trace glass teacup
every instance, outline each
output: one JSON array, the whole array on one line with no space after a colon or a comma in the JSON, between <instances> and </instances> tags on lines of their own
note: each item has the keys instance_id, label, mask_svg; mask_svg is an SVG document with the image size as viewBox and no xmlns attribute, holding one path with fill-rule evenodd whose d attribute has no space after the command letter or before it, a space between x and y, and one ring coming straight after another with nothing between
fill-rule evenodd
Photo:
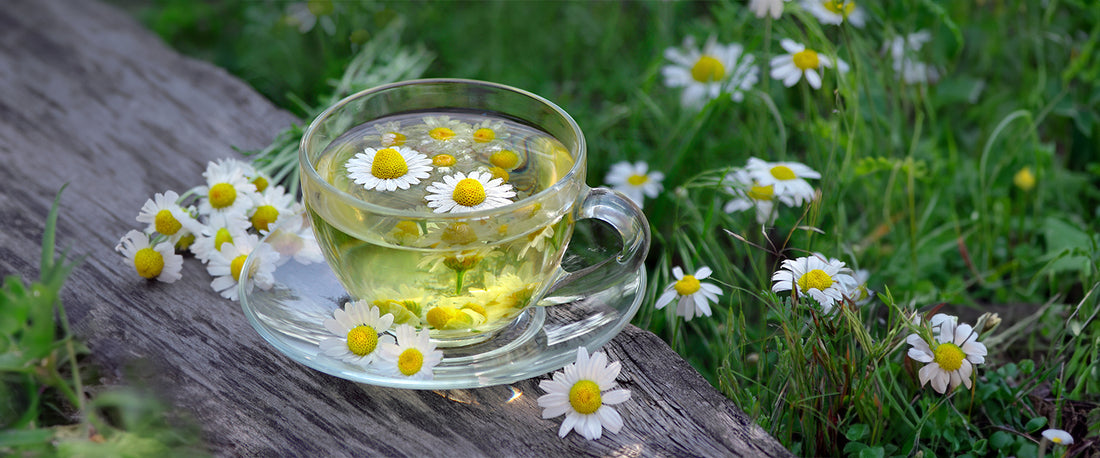
<instances>
[{"instance_id":1,"label":"glass teacup","mask_svg":"<svg viewBox=\"0 0 1100 458\"><path fill-rule=\"evenodd\" d=\"M646 257L650 236L648 223L639 208L625 196L607 189L585 186L586 148L582 131L566 112L542 97L509 86L472 80L430 79L395 83L363 91L342 100L318 116L305 131L300 146L300 168L304 201L326 260L351 298L367 302L394 316L394 323L429 329L437 345L455 347L484 341L511 324L548 294L568 284L571 294L583 296L638 270ZM594 218L608 223L622 238L622 250L607 260L569 273L560 264L579 219Z\"/></svg>"}]
</instances>

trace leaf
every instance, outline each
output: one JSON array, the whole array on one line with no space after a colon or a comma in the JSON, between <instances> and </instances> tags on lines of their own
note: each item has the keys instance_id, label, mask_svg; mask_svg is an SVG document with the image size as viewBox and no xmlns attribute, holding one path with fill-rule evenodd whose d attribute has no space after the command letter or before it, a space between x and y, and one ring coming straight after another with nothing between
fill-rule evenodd
<instances>
[{"instance_id":1,"label":"leaf","mask_svg":"<svg viewBox=\"0 0 1100 458\"><path fill-rule=\"evenodd\" d=\"M854 424L849 427L844 436L850 441L858 441L863 439L869 434L870 430L870 426L866 424L858 423L860 424Z\"/></svg>"},{"instance_id":2,"label":"leaf","mask_svg":"<svg viewBox=\"0 0 1100 458\"><path fill-rule=\"evenodd\" d=\"M52 439L53 435L52 431L48 429L18 429L16 430L0 430L0 449L38 444L43 445Z\"/></svg>"},{"instance_id":3,"label":"leaf","mask_svg":"<svg viewBox=\"0 0 1100 458\"><path fill-rule=\"evenodd\" d=\"M1014 443L1014 438L1011 434L1004 431L996 431L989 437L989 445L995 450L999 450L1004 451Z\"/></svg>"},{"instance_id":4,"label":"leaf","mask_svg":"<svg viewBox=\"0 0 1100 458\"><path fill-rule=\"evenodd\" d=\"M1036 417L1031 419L1027 422L1024 429L1030 433L1036 432L1046 426L1048 421L1046 417Z\"/></svg>"}]
</instances>

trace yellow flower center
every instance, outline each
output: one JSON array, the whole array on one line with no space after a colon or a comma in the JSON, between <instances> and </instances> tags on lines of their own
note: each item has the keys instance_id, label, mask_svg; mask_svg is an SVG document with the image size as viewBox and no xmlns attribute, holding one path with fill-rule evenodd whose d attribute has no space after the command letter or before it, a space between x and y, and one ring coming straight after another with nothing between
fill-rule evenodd
<instances>
[{"instance_id":1,"label":"yellow flower center","mask_svg":"<svg viewBox=\"0 0 1100 458\"><path fill-rule=\"evenodd\" d=\"M1024 167L1015 174L1013 178L1013 183L1019 188L1024 191L1029 191L1035 187L1036 181L1035 176L1029 167Z\"/></svg>"},{"instance_id":2,"label":"yellow flower center","mask_svg":"<svg viewBox=\"0 0 1100 458\"><path fill-rule=\"evenodd\" d=\"M627 180L628 183L633 186L640 186L647 182L649 179L647 175L636 174L632 174Z\"/></svg>"},{"instance_id":3,"label":"yellow flower center","mask_svg":"<svg viewBox=\"0 0 1100 458\"><path fill-rule=\"evenodd\" d=\"M514 169L519 164L519 158L517 154L510 150L501 150L496 152L495 152L490 156L489 160L492 165L508 170Z\"/></svg>"},{"instance_id":4,"label":"yellow flower center","mask_svg":"<svg viewBox=\"0 0 1100 458\"><path fill-rule=\"evenodd\" d=\"M473 311L483 316L487 315L486 309L482 306L478 304L474 303L467 303L461 308Z\"/></svg>"},{"instance_id":5,"label":"yellow flower center","mask_svg":"<svg viewBox=\"0 0 1100 458\"><path fill-rule=\"evenodd\" d=\"M224 243L233 243L233 238L227 228L220 228L215 235L214 246L215 250L219 251Z\"/></svg>"},{"instance_id":6,"label":"yellow flower center","mask_svg":"<svg viewBox=\"0 0 1100 458\"><path fill-rule=\"evenodd\" d=\"M458 222L450 225L445 228L440 236L441 240L446 243L453 245L462 245L472 243L478 240L476 232L470 224L462 222Z\"/></svg>"},{"instance_id":7,"label":"yellow flower center","mask_svg":"<svg viewBox=\"0 0 1100 458\"><path fill-rule=\"evenodd\" d=\"M473 137L476 142L482 143L486 143L492 141L495 137L495 133L492 129L488 128L479 128L474 132Z\"/></svg>"},{"instance_id":8,"label":"yellow flower center","mask_svg":"<svg viewBox=\"0 0 1100 458\"><path fill-rule=\"evenodd\" d=\"M457 183L452 194L452 199L458 204L467 207L474 207L484 202L486 198L486 191L483 184L479 180L472 178L465 178Z\"/></svg>"},{"instance_id":9,"label":"yellow flower center","mask_svg":"<svg viewBox=\"0 0 1100 458\"><path fill-rule=\"evenodd\" d=\"M407 174L408 170L408 166L404 158L397 150L390 148L384 148L376 152L372 163L371 172L373 176L379 179L394 179L399 178Z\"/></svg>"},{"instance_id":10,"label":"yellow flower center","mask_svg":"<svg viewBox=\"0 0 1100 458\"><path fill-rule=\"evenodd\" d=\"M230 266L232 275L235 281L240 281L240 277L243 266L247 258L247 255L243 254L239 255L232 260Z\"/></svg>"},{"instance_id":11,"label":"yellow flower center","mask_svg":"<svg viewBox=\"0 0 1100 458\"><path fill-rule=\"evenodd\" d=\"M455 136L454 130L446 127L437 127L432 129L431 129L429 133L430 137L436 140L443 141L449 140Z\"/></svg>"},{"instance_id":12,"label":"yellow flower center","mask_svg":"<svg viewBox=\"0 0 1100 458\"><path fill-rule=\"evenodd\" d=\"M846 18L853 12L856 6L855 2L850 0L826 0L823 4L824 8L833 13L841 15Z\"/></svg>"},{"instance_id":13,"label":"yellow flower center","mask_svg":"<svg viewBox=\"0 0 1100 458\"><path fill-rule=\"evenodd\" d=\"M457 162L455 157L451 155L447 154L438 154L432 158L433 166L438 167L447 167L454 166Z\"/></svg>"},{"instance_id":14,"label":"yellow flower center","mask_svg":"<svg viewBox=\"0 0 1100 458\"><path fill-rule=\"evenodd\" d=\"M796 179L797 175L793 171L792 169L786 166L782 165L778 165L771 168L770 172L773 177L779 180L783 181Z\"/></svg>"},{"instance_id":15,"label":"yellow flower center","mask_svg":"<svg viewBox=\"0 0 1100 458\"><path fill-rule=\"evenodd\" d=\"M447 323L453 319L458 312L454 307L438 306L429 310L426 316L426 319L430 326L437 329L444 329L447 325Z\"/></svg>"},{"instance_id":16,"label":"yellow flower center","mask_svg":"<svg viewBox=\"0 0 1100 458\"><path fill-rule=\"evenodd\" d=\"M823 291L830 287L834 282L831 276L822 270L820 269L813 269L801 276L797 281L799 287L801 291L807 291L811 289L816 289Z\"/></svg>"},{"instance_id":17,"label":"yellow flower center","mask_svg":"<svg viewBox=\"0 0 1100 458\"><path fill-rule=\"evenodd\" d=\"M237 192L234 187L228 183L219 183L212 186L209 191L209 201L212 207L216 209L221 209L232 205L235 201Z\"/></svg>"},{"instance_id":18,"label":"yellow flower center","mask_svg":"<svg viewBox=\"0 0 1100 458\"><path fill-rule=\"evenodd\" d=\"M1056 444L1060 444L1064 441L1063 440L1061 437L1055 436L1051 438L1051 441Z\"/></svg>"},{"instance_id":19,"label":"yellow flower center","mask_svg":"<svg viewBox=\"0 0 1100 458\"><path fill-rule=\"evenodd\" d=\"M325 16L333 13L335 9L332 0L309 0L307 3L307 7L312 14L316 17Z\"/></svg>"},{"instance_id":20,"label":"yellow flower center","mask_svg":"<svg viewBox=\"0 0 1100 458\"><path fill-rule=\"evenodd\" d=\"M194 234L188 234L181 237L177 242L175 247L179 250L187 250L192 244L195 241L196 237Z\"/></svg>"},{"instance_id":21,"label":"yellow flower center","mask_svg":"<svg viewBox=\"0 0 1100 458\"><path fill-rule=\"evenodd\" d=\"M382 136L382 144L385 146L401 146L407 141L407 137L403 134L396 132L388 132Z\"/></svg>"},{"instance_id":22,"label":"yellow flower center","mask_svg":"<svg viewBox=\"0 0 1100 458\"><path fill-rule=\"evenodd\" d=\"M587 415L595 413L602 405L601 393L599 387L595 382L588 380L580 380L571 387L569 393L569 401L574 410L581 414Z\"/></svg>"},{"instance_id":23,"label":"yellow flower center","mask_svg":"<svg viewBox=\"0 0 1100 458\"><path fill-rule=\"evenodd\" d=\"M256 187L256 191L261 193L268 187L269 183L267 179L262 176L258 175L250 182Z\"/></svg>"},{"instance_id":24,"label":"yellow flower center","mask_svg":"<svg viewBox=\"0 0 1100 458\"><path fill-rule=\"evenodd\" d=\"M723 64L715 57L708 55L702 55L692 67L691 72L693 79L702 83L712 82L721 80L724 76L726 71Z\"/></svg>"},{"instance_id":25,"label":"yellow flower center","mask_svg":"<svg viewBox=\"0 0 1100 458\"><path fill-rule=\"evenodd\" d=\"M419 236L419 227L416 222L409 220L404 220L395 224L395 230L402 234L406 236Z\"/></svg>"},{"instance_id":26,"label":"yellow flower center","mask_svg":"<svg viewBox=\"0 0 1100 458\"><path fill-rule=\"evenodd\" d=\"M814 50L806 49L793 55L793 62L799 70L817 69L820 65L820 60L818 55Z\"/></svg>"},{"instance_id":27,"label":"yellow flower center","mask_svg":"<svg viewBox=\"0 0 1100 458\"><path fill-rule=\"evenodd\" d=\"M944 370L949 372L957 370L961 367L962 363L966 356L960 347L951 342L939 344L933 351L934 355L934 361Z\"/></svg>"},{"instance_id":28,"label":"yellow flower center","mask_svg":"<svg viewBox=\"0 0 1100 458\"><path fill-rule=\"evenodd\" d=\"M164 260L162 254L149 247L141 249L135 254L134 263L137 273L144 278L151 279L160 275L164 266Z\"/></svg>"},{"instance_id":29,"label":"yellow flower center","mask_svg":"<svg viewBox=\"0 0 1100 458\"><path fill-rule=\"evenodd\" d=\"M503 168L494 166L489 169L489 171L493 178L500 178L504 182L508 182L510 175L508 171Z\"/></svg>"},{"instance_id":30,"label":"yellow flower center","mask_svg":"<svg viewBox=\"0 0 1100 458\"><path fill-rule=\"evenodd\" d=\"M160 233L166 235L172 235L181 229L182 225L172 214L170 210L164 209L158 212L155 217L155 230Z\"/></svg>"},{"instance_id":31,"label":"yellow flower center","mask_svg":"<svg viewBox=\"0 0 1100 458\"><path fill-rule=\"evenodd\" d=\"M359 325L349 331L347 335L347 344L349 351L359 356L364 356L373 352L377 346L378 340L378 333L373 327L366 325Z\"/></svg>"},{"instance_id":32,"label":"yellow flower center","mask_svg":"<svg viewBox=\"0 0 1100 458\"><path fill-rule=\"evenodd\" d=\"M769 201L773 200L774 194L774 186L772 185L765 186L753 185L746 194L751 199L759 201Z\"/></svg>"},{"instance_id":33,"label":"yellow flower center","mask_svg":"<svg viewBox=\"0 0 1100 458\"><path fill-rule=\"evenodd\" d=\"M258 207L251 218L252 225L259 230L269 230L270 224L277 220L279 212L276 208L270 205L263 205Z\"/></svg>"},{"instance_id":34,"label":"yellow flower center","mask_svg":"<svg viewBox=\"0 0 1100 458\"><path fill-rule=\"evenodd\" d=\"M700 281L692 275L686 275L674 284L674 288L680 296L687 296L693 294L699 291L701 287Z\"/></svg>"},{"instance_id":35,"label":"yellow flower center","mask_svg":"<svg viewBox=\"0 0 1100 458\"><path fill-rule=\"evenodd\" d=\"M415 348L408 348L399 355L397 365L400 372L408 377L416 374L422 369L424 357L421 351Z\"/></svg>"}]
</instances>

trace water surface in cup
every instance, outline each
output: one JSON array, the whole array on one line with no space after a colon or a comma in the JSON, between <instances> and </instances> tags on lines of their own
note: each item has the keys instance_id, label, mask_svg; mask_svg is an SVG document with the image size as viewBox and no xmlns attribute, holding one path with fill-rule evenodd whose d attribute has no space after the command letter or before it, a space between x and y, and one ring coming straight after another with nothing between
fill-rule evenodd
<instances>
[{"instance_id":1,"label":"water surface in cup","mask_svg":"<svg viewBox=\"0 0 1100 458\"><path fill-rule=\"evenodd\" d=\"M417 212L416 216L391 216L389 212L360 208L306 183L306 203L323 250L342 284L354 298L365 300L394 315L396 324L405 323L432 329L433 337L456 341L483 338L506 325L543 293L561 258L572 230L571 206L543 206L537 203L487 218L441 221L429 197L434 194L451 203L472 204L487 194L513 192L503 203L520 202L557 183L572 169L574 160L562 143L539 129L491 113L449 111L409 113L386 117L351 128L312 161L322 179L359 200L390 209ZM406 185L392 190L377 182L388 179Z\"/></svg>"}]
</instances>

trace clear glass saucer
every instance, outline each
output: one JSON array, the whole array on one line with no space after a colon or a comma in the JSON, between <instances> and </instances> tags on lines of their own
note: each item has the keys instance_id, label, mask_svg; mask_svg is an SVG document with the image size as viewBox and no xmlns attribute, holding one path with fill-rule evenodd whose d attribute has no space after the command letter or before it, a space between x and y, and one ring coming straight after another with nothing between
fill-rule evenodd
<instances>
[{"instance_id":1,"label":"clear glass saucer","mask_svg":"<svg viewBox=\"0 0 1100 458\"><path fill-rule=\"evenodd\" d=\"M274 270L274 287L266 290L255 288L250 292L242 291L240 301L244 312L252 325L271 346L298 362L321 372L360 383L390 387L416 389L462 389L507 384L556 371L574 360L577 347L583 346L593 351L605 344L622 330L636 314L644 296L646 273L644 266L621 280L593 292L578 293L563 289L553 292L536 306L528 308L512 325L486 341L466 347L443 348L444 358L434 371L433 380L415 380L383 373L374 368L357 366L324 355L317 343L332 335L323 326L324 319L332 317L334 310L351 299L326 263L301 264L292 260ZM248 272L253 259L249 257L241 271Z\"/></svg>"}]
</instances>

